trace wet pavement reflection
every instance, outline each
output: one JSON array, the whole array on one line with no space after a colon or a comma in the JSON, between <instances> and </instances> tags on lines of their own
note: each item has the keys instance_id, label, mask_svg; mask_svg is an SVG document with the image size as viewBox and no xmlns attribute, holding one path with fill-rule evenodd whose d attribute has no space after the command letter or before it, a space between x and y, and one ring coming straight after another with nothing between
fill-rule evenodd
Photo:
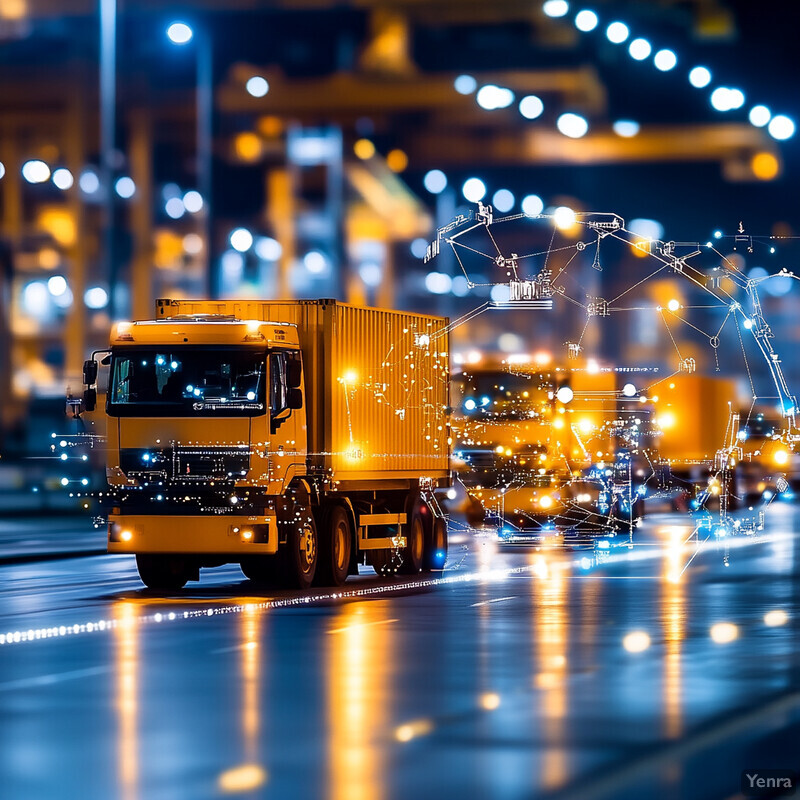
<instances>
[{"instance_id":1,"label":"wet pavement reflection","mask_svg":"<svg viewBox=\"0 0 800 800\"><path fill-rule=\"evenodd\" d=\"M0 567L0 765L6 798L151 798L256 797L378 800L393 798L642 797L731 797L738 791L741 768L794 757L787 747L800 723L797 646L798 596L796 510L782 507L761 539L699 542L679 520L652 518L630 548L612 546L596 552L499 545L483 534L451 548L451 567L438 579L380 581L367 569L341 591L319 590L311 596L258 594L233 566L204 574L202 582L173 597L157 597L138 588L132 563L118 556Z\"/></svg>"}]
</instances>

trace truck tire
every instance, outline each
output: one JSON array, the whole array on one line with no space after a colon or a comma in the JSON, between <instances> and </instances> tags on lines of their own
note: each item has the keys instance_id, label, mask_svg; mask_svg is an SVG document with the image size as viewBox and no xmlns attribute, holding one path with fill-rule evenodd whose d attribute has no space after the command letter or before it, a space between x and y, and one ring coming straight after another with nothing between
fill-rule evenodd
<instances>
[{"instance_id":1,"label":"truck tire","mask_svg":"<svg viewBox=\"0 0 800 800\"><path fill-rule=\"evenodd\" d=\"M402 560L399 571L404 574L416 574L421 572L424 566L426 537L422 510L424 503L418 499L414 504L409 523L406 530L407 543L401 552Z\"/></svg>"},{"instance_id":2,"label":"truck tire","mask_svg":"<svg viewBox=\"0 0 800 800\"><path fill-rule=\"evenodd\" d=\"M447 523L444 518L436 518L433 522L431 534L426 545L424 564L424 571L429 572L442 571L446 562L448 546L448 534Z\"/></svg>"},{"instance_id":3,"label":"truck tire","mask_svg":"<svg viewBox=\"0 0 800 800\"><path fill-rule=\"evenodd\" d=\"M395 575L398 571L401 557L395 550L369 550L366 557L368 564L372 566L378 576L383 577L389 577Z\"/></svg>"},{"instance_id":4,"label":"truck tire","mask_svg":"<svg viewBox=\"0 0 800 800\"><path fill-rule=\"evenodd\" d=\"M319 543L319 553L316 573L315 584L322 586L342 586L348 577L353 541L353 533L349 514L343 506L337 503L326 507L322 515L320 529L318 533Z\"/></svg>"},{"instance_id":5,"label":"truck tire","mask_svg":"<svg viewBox=\"0 0 800 800\"><path fill-rule=\"evenodd\" d=\"M183 559L176 556L149 554L136 554L137 569L141 580L148 588L155 590L177 590L182 588L187 580L187 571Z\"/></svg>"},{"instance_id":6,"label":"truck tire","mask_svg":"<svg viewBox=\"0 0 800 800\"><path fill-rule=\"evenodd\" d=\"M317 567L319 551L319 545L317 531L313 518L309 510L303 521L292 525L287 535L287 542L282 546L283 552L279 549L280 569L279 577L281 585L286 588L305 590L309 589L314 579Z\"/></svg>"}]
</instances>

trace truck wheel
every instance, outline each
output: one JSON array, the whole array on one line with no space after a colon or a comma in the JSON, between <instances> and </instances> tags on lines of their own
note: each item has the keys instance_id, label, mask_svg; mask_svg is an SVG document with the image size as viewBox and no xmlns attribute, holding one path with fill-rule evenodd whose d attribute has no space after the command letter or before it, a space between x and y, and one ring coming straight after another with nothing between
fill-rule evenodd
<instances>
[{"instance_id":1,"label":"truck wheel","mask_svg":"<svg viewBox=\"0 0 800 800\"><path fill-rule=\"evenodd\" d=\"M284 546L281 582L284 587L305 590L309 589L316 574L318 555L318 537L313 518L309 510L307 517L303 522L292 526L287 536L287 540Z\"/></svg>"},{"instance_id":2,"label":"truck wheel","mask_svg":"<svg viewBox=\"0 0 800 800\"><path fill-rule=\"evenodd\" d=\"M282 572L282 567L281 560L277 554L275 555L260 555L254 556L244 559L240 562L240 566L245 576L254 583L271 588L275 587L279 585Z\"/></svg>"},{"instance_id":3,"label":"truck wheel","mask_svg":"<svg viewBox=\"0 0 800 800\"><path fill-rule=\"evenodd\" d=\"M322 586L340 586L344 584L348 576L352 547L353 536L349 515L343 505L335 504L325 509L321 522L321 529L319 533L319 560L316 573L315 584Z\"/></svg>"},{"instance_id":4,"label":"truck wheel","mask_svg":"<svg viewBox=\"0 0 800 800\"><path fill-rule=\"evenodd\" d=\"M426 546L424 564L424 571L429 572L443 570L447 558L448 542L448 536L447 523L444 518L438 518L434 520L430 538Z\"/></svg>"},{"instance_id":5,"label":"truck wheel","mask_svg":"<svg viewBox=\"0 0 800 800\"><path fill-rule=\"evenodd\" d=\"M399 571L404 574L416 574L422 571L424 565L425 549L425 532L424 523L420 512L421 504L417 502L411 515L411 521L406 531L407 541L406 547L402 551L402 561Z\"/></svg>"},{"instance_id":6,"label":"truck wheel","mask_svg":"<svg viewBox=\"0 0 800 800\"><path fill-rule=\"evenodd\" d=\"M156 590L176 590L182 588L187 580L187 572L183 560L173 556L148 554L136 554L137 569L141 580L148 588Z\"/></svg>"}]
</instances>

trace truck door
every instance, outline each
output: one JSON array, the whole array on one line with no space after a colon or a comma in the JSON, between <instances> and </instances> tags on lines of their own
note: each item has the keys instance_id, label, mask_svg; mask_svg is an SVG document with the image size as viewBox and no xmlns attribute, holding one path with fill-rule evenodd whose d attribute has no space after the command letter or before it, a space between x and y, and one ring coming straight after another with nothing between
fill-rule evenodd
<instances>
[{"instance_id":1,"label":"truck door","mask_svg":"<svg viewBox=\"0 0 800 800\"><path fill-rule=\"evenodd\" d=\"M269 449L270 473L272 480L281 484L274 491L281 494L294 477L306 474L307 437L305 397L301 355L299 351L285 350L274 350L269 353L270 407L270 436Z\"/></svg>"}]
</instances>

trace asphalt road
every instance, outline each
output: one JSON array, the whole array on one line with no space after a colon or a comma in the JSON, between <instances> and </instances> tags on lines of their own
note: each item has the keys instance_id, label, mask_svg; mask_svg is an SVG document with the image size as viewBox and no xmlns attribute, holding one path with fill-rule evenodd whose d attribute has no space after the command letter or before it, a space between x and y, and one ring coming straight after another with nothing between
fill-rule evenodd
<instances>
[{"instance_id":1,"label":"asphalt road","mask_svg":"<svg viewBox=\"0 0 800 800\"><path fill-rule=\"evenodd\" d=\"M799 768L795 744L800 728L798 512L789 507L775 508L764 536L694 544L674 519L650 519L633 548L614 547L599 553L497 546L490 537L456 536L442 578L378 580L369 569L339 592L263 595L232 566L203 572L202 581L171 597L158 597L141 588L129 557L100 556L0 566L0 797L14 799L58 798L148 800L221 796L358 800L449 798L727 798L739 796L742 769Z\"/></svg>"}]
</instances>

